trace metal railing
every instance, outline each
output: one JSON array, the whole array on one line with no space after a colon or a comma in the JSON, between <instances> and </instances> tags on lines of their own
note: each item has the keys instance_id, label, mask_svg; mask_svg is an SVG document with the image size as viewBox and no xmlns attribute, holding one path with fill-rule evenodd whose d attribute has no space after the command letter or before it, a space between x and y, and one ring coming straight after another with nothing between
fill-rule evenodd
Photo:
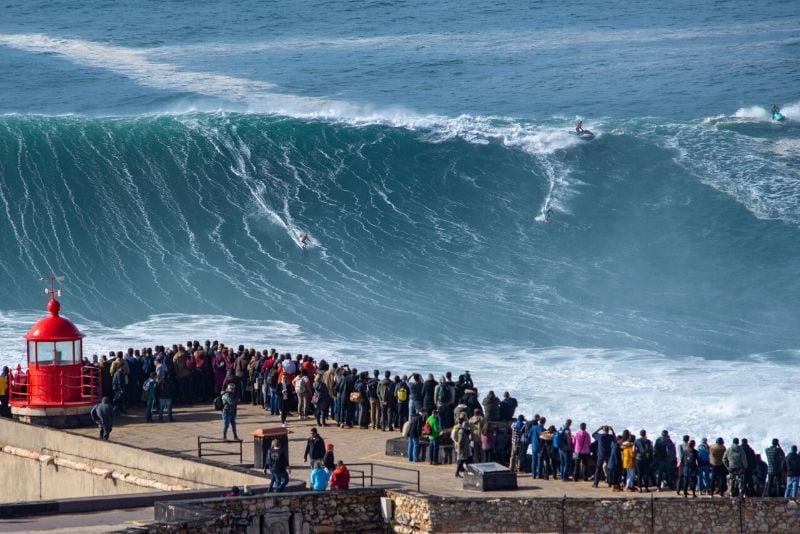
<instances>
[{"instance_id":1,"label":"metal railing","mask_svg":"<svg viewBox=\"0 0 800 534\"><path fill-rule=\"evenodd\" d=\"M361 487L373 487L376 480L416 487L417 492L421 491L420 471L416 469L400 467L389 465L369 463L348 463L347 467L351 474L351 482L356 478L360 478L361 483ZM412 473L409 479L403 479L391 478L380 473L384 470ZM357 467L363 467L366 469L353 469ZM378 474L375 473L377 468ZM369 486L366 485L368 480Z\"/></svg>"},{"instance_id":2,"label":"metal railing","mask_svg":"<svg viewBox=\"0 0 800 534\"><path fill-rule=\"evenodd\" d=\"M239 465L243 464L243 441L241 440L232 441L206 436L197 436L197 449L198 457L221 456L234 456L238 454L239 458ZM224 444L229 445L233 444L238 445L238 453L234 451L229 451L212 448L203 447L209 445L219 445Z\"/></svg>"},{"instance_id":3,"label":"metal railing","mask_svg":"<svg viewBox=\"0 0 800 534\"><path fill-rule=\"evenodd\" d=\"M100 402L100 368L89 365L81 365L78 374L73 364L63 366L48 366L49 372L31 373L30 369L17 368L10 373L9 393L11 404L26 405L31 404L45 406L63 406L76 403L83 404L90 402Z\"/></svg>"}]
</instances>

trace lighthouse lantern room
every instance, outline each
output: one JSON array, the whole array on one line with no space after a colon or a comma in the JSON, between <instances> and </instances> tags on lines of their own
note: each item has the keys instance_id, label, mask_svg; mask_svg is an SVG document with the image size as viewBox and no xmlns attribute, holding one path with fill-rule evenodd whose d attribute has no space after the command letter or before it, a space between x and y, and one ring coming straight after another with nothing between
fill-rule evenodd
<instances>
[{"instance_id":1,"label":"lighthouse lantern room","mask_svg":"<svg viewBox=\"0 0 800 534\"><path fill-rule=\"evenodd\" d=\"M99 400L100 390L99 369L83 361L83 335L71 321L59 315L60 305L56 297L61 295L61 291L54 288L55 282L64 278L51 275L48 279L51 286L44 291L51 297L47 308L50 315L37 321L25 337L27 344L27 369L22 369L20 365L12 373L10 403L13 416L20 421L48 426L71 427L90 423L89 411Z\"/></svg>"}]
</instances>

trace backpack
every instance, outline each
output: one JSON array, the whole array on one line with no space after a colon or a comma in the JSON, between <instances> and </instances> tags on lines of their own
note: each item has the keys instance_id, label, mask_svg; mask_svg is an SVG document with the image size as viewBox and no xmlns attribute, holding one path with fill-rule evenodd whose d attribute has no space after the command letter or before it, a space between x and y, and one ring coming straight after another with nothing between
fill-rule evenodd
<instances>
[{"instance_id":1,"label":"backpack","mask_svg":"<svg viewBox=\"0 0 800 534\"><path fill-rule=\"evenodd\" d=\"M636 446L636 454L640 457L648 460L652 458L653 450L652 443L648 440L638 440Z\"/></svg>"},{"instance_id":2,"label":"backpack","mask_svg":"<svg viewBox=\"0 0 800 534\"><path fill-rule=\"evenodd\" d=\"M710 452L708 448L702 446L697 449L698 451L698 459L699 459L701 463L705 463L705 464L709 463L710 459Z\"/></svg>"},{"instance_id":3,"label":"backpack","mask_svg":"<svg viewBox=\"0 0 800 534\"><path fill-rule=\"evenodd\" d=\"M426 420L423 426L422 431L422 435L425 436L429 436L431 433L431 428L430 423Z\"/></svg>"},{"instance_id":4,"label":"backpack","mask_svg":"<svg viewBox=\"0 0 800 534\"><path fill-rule=\"evenodd\" d=\"M223 408L223 402L222 397L223 396L219 395L214 399L213 404L213 406L216 411L221 411Z\"/></svg>"},{"instance_id":5,"label":"backpack","mask_svg":"<svg viewBox=\"0 0 800 534\"><path fill-rule=\"evenodd\" d=\"M307 386L305 378L301 378L298 382L297 391L298 394L305 394L307 390Z\"/></svg>"},{"instance_id":6,"label":"backpack","mask_svg":"<svg viewBox=\"0 0 800 534\"><path fill-rule=\"evenodd\" d=\"M278 371L275 369L271 369L268 374L267 377L267 382L270 387L277 387L278 381Z\"/></svg>"},{"instance_id":7,"label":"backpack","mask_svg":"<svg viewBox=\"0 0 800 534\"><path fill-rule=\"evenodd\" d=\"M520 445L526 445L530 444L530 426L526 423L520 430L521 433L520 438Z\"/></svg>"},{"instance_id":8,"label":"backpack","mask_svg":"<svg viewBox=\"0 0 800 534\"><path fill-rule=\"evenodd\" d=\"M367 387L368 397L371 400L378 399L377 391L378 383L377 379L372 379L367 383Z\"/></svg>"},{"instance_id":9,"label":"backpack","mask_svg":"<svg viewBox=\"0 0 800 534\"><path fill-rule=\"evenodd\" d=\"M557 449L561 447L564 437L565 430L561 427L555 434L553 438L553 447Z\"/></svg>"},{"instance_id":10,"label":"backpack","mask_svg":"<svg viewBox=\"0 0 800 534\"><path fill-rule=\"evenodd\" d=\"M436 396L436 400L437 402L442 404L446 401L448 396L447 393L447 386L443 384L439 386L438 391Z\"/></svg>"},{"instance_id":11,"label":"backpack","mask_svg":"<svg viewBox=\"0 0 800 534\"><path fill-rule=\"evenodd\" d=\"M397 394L397 399L401 402L405 402L408 400L409 394L409 390L407 386L403 385L398 389Z\"/></svg>"}]
</instances>

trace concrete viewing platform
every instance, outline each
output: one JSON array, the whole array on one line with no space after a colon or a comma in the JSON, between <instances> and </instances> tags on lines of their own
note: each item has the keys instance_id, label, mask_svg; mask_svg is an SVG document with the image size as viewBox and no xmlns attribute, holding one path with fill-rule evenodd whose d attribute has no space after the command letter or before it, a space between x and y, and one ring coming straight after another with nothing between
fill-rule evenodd
<instances>
[{"instance_id":1,"label":"concrete viewing platform","mask_svg":"<svg viewBox=\"0 0 800 534\"><path fill-rule=\"evenodd\" d=\"M417 474L392 467L419 471L420 491L434 495L477 498L512 497L527 497L624 498L677 497L674 491L646 493L613 492L602 481L599 488L593 488L590 482L563 482L559 480L535 480L527 473L520 473L517 478L518 490L482 492L463 490L462 479L454 477L455 464L435 465L408 462L404 457L386 456L386 440L401 436L399 431L364 430L357 427L343 429L330 422L327 427L317 428L326 443L333 443L335 458L343 460L346 465L370 463L375 465L373 476L375 485L402 485L416 490ZM116 418L109 440L156 453L179 456L187 460L198 459L197 436L221 439L222 425L220 412L214 411L210 405L178 406L174 408L175 422L145 422L144 408L131 409L125 414ZM281 428L280 419L259 407L244 403L239 405L237 417L237 432L242 441L242 464L249 467L254 464L253 431L264 428ZM303 454L310 429L316 426L314 418L300 421L296 415L287 420L292 480L308 481L310 469L303 461ZM213 450L230 450L231 456L213 456L213 460L221 464L239 465L239 447L235 441L225 444L213 444ZM360 487L361 481L356 471L370 471L367 466L352 466L351 487ZM81 428L67 431L91 437L97 437L97 428ZM261 470L253 470L252 474L261 474Z\"/></svg>"}]
</instances>

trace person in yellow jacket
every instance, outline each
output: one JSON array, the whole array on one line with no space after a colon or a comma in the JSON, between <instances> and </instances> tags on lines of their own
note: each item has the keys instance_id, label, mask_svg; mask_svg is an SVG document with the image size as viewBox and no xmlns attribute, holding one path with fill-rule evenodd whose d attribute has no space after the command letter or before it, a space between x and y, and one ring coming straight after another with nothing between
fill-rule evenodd
<instances>
[{"instance_id":1,"label":"person in yellow jacket","mask_svg":"<svg viewBox=\"0 0 800 534\"><path fill-rule=\"evenodd\" d=\"M634 484L636 472L635 465L635 452L634 445L635 437L631 435L628 441L623 443L621 447L622 455L622 467L626 476L626 480L625 487L626 491L634 491Z\"/></svg>"},{"instance_id":2,"label":"person in yellow jacket","mask_svg":"<svg viewBox=\"0 0 800 534\"><path fill-rule=\"evenodd\" d=\"M0 416L10 416L9 405L9 378L10 372L8 367L4 366L0 375Z\"/></svg>"}]
</instances>

